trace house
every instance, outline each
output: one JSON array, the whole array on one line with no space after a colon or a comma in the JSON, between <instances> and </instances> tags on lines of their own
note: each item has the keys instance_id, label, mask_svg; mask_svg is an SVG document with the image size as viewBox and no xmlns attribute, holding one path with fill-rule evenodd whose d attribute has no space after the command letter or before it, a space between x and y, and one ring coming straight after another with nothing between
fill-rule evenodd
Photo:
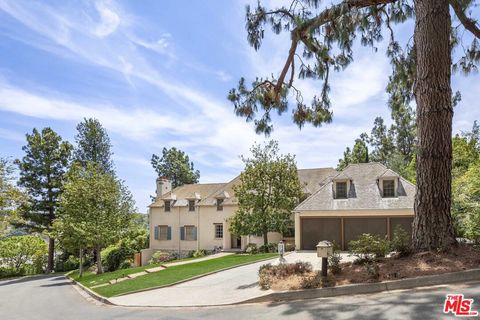
<instances>
[{"instance_id":1,"label":"house","mask_svg":"<svg viewBox=\"0 0 480 320\"><path fill-rule=\"evenodd\" d=\"M150 239L148 249L142 250L142 264L146 263L155 251L159 250L176 253L183 255L198 249L212 250L219 248L226 250L244 250L249 243L263 244L263 237L254 235L240 237L229 232L229 218L233 216L238 207L238 203L233 190L234 186L240 182L240 177L238 176L226 183L198 184L188 184L172 189L171 182L164 178L157 178L156 200L149 206ZM321 182L338 173L332 168L317 168L315 169L299 169L298 174L306 198L322 187ZM291 236L287 235L283 236L278 233L268 233L269 242L277 242L282 239L294 242L294 227L292 222Z\"/></svg>"},{"instance_id":2,"label":"house","mask_svg":"<svg viewBox=\"0 0 480 320\"><path fill-rule=\"evenodd\" d=\"M400 225L410 233L414 213L413 209L415 186L380 163L351 164L340 172L332 168L299 169L298 173L305 199L294 209L292 219L294 223L289 233L284 235L272 232L268 234L269 242L277 242L282 239L294 243L297 250L312 250L320 240L334 241L346 250L349 241L353 240L363 233L371 233L390 238L396 225ZM142 264L146 263L154 252L158 250L173 252L183 255L198 249L212 250L219 248L226 250L244 250L249 243L263 244L263 237L253 235L240 237L229 232L229 219L239 207L233 189L241 181L238 176L228 183L198 184L183 185L172 190L170 182L164 178L157 179L157 199L149 206L150 240L149 248L142 251Z\"/></svg>"},{"instance_id":3,"label":"house","mask_svg":"<svg viewBox=\"0 0 480 320\"><path fill-rule=\"evenodd\" d=\"M316 244L321 240L335 241L343 249L348 249L348 243L364 233L370 233L391 239L394 228L398 225L411 234L411 226L414 215L414 200L416 187L393 171L378 163L366 163L364 164L351 164L324 183L319 189L294 209L295 219L295 245L297 249L308 250L315 249Z\"/></svg>"}]
</instances>

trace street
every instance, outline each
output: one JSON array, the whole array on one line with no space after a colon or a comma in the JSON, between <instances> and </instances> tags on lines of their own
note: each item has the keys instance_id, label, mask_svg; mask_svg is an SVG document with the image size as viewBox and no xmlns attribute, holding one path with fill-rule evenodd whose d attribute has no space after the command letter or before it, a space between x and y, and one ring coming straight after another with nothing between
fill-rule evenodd
<instances>
[{"instance_id":1,"label":"street","mask_svg":"<svg viewBox=\"0 0 480 320\"><path fill-rule=\"evenodd\" d=\"M86 298L78 292L70 282L62 276L42 276L37 277L14 279L0 282L0 318L8 320L29 320L112 319L227 319L285 319L289 318L302 319L441 319L452 319L453 315L442 315L443 305L446 293L462 293L467 298L474 298L473 310L480 310L480 282L426 288L415 290L388 292L368 295L350 296L291 302L198 308L142 308L107 306Z\"/></svg>"}]
</instances>

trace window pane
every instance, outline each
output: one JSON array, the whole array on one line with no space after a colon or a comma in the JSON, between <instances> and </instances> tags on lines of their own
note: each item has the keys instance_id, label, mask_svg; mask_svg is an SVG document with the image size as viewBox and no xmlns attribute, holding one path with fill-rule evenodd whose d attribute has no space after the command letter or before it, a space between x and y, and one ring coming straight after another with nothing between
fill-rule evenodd
<instances>
[{"instance_id":1,"label":"window pane","mask_svg":"<svg viewBox=\"0 0 480 320\"><path fill-rule=\"evenodd\" d=\"M193 200L189 200L189 211L195 211L195 201Z\"/></svg>"},{"instance_id":2,"label":"window pane","mask_svg":"<svg viewBox=\"0 0 480 320\"><path fill-rule=\"evenodd\" d=\"M194 226L185 226L185 240L189 240L190 241L194 240Z\"/></svg>"},{"instance_id":3,"label":"window pane","mask_svg":"<svg viewBox=\"0 0 480 320\"><path fill-rule=\"evenodd\" d=\"M394 185L394 181L392 180L384 180L383 183L383 197L394 197L395 195Z\"/></svg>"},{"instance_id":4,"label":"window pane","mask_svg":"<svg viewBox=\"0 0 480 320\"><path fill-rule=\"evenodd\" d=\"M170 206L171 208L170 204L170 200L169 202L168 200L164 202L165 208L164 206L165 212L170 212Z\"/></svg>"},{"instance_id":5,"label":"window pane","mask_svg":"<svg viewBox=\"0 0 480 320\"><path fill-rule=\"evenodd\" d=\"M336 198L339 199L343 199L347 198L347 183L345 182L337 182L336 185Z\"/></svg>"},{"instance_id":6,"label":"window pane","mask_svg":"<svg viewBox=\"0 0 480 320\"><path fill-rule=\"evenodd\" d=\"M215 238L218 239L222 239L223 237L223 224L215 224Z\"/></svg>"},{"instance_id":7,"label":"window pane","mask_svg":"<svg viewBox=\"0 0 480 320\"><path fill-rule=\"evenodd\" d=\"M217 199L217 211L223 211L223 199Z\"/></svg>"},{"instance_id":8,"label":"window pane","mask_svg":"<svg viewBox=\"0 0 480 320\"><path fill-rule=\"evenodd\" d=\"M159 240L167 240L168 238L168 226L159 226Z\"/></svg>"}]
</instances>

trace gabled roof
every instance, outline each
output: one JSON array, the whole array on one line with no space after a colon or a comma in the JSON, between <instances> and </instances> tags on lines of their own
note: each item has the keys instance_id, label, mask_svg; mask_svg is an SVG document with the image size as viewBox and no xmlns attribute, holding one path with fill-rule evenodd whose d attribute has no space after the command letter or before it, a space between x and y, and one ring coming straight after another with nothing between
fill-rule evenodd
<instances>
[{"instance_id":1,"label":"gabled roof","mask_svg":"<svg viewBox=\"0 0 480 320\"><path fill-rule=\"evenodd\" d=\"M164 207L164 200L177 200L174 206L181 206L188 205L188 200L198 199L202 199L206 198L226 183L209 183L207 184L188 184L178 187L167 193L158 199L149 206L152 207Z\"/></svg>"},{"instance_id":2,"label":"gabled roof","mask_svg":"<svg viewBox=\"0 0 480 320\"><path fill-rule=\"evenodd\" d=\"M392 170L390 169L386 169L378 178L397 178L401 176Z\"/></svg>"},{"instance_id":3,"label":"gabled roof","mask_svg":"<svg viewBox=\"0 0 480 320\"><path fill-rule=\"evenodd\" d=\"M335 169L331 168L315 168L311 169L299 169L298 172L299 179L302 187L302 191L306 194L312 194L318 190L322 185L322 184L326 179L330 178L338 173Z\"/></svg>"},{"instance_id":4,"label":"gabled roof","mask_svg":"<svg viewBox=\"0 0 480 320\"><path fill-rule=\"evenodd\" d=\"M338 176L334 177L326 183L316 192L296 207L293 211L349 210L380 209L398 209L413 208L416 187L412 184L391 170L379 163L364 163L362 164L352 164L346 167ZM399 177L398 192L398 197L392 198L382 198L377 180L379 176L382 176L386 171L388 175L394 173ZM334 199L333 194L333 182L344 175L351 180L351 188L348 199Z\"/></svg>"}]
</instances>

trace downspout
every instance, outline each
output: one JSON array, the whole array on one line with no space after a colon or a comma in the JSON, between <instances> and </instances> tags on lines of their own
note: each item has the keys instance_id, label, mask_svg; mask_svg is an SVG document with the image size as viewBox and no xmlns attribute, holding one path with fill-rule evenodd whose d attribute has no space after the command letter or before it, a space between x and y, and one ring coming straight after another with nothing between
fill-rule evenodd
<instances>
[{"instance_id":1,"label":"downspout","mask_svg":"<svg viewBox=\"0 0 480 320\"><path fill-rule=\"evenodd\" d=\"M197 206L197 251L200 250L200 206Z\"/></svg>"},{"instance_id":2,"label":"downspout","mask_svg":"<svg viewBox=\"0 0 480 320\"><path fill-rule=\"evenodd\" d=\"M180 260L181 256L181 234L179 234L178 252L178 257ZM180 215L180 207L178 207L178 222L179 230L178 228L179 232L181 230L181 226L180 222L181 224Z\"/></svg>"}]
</instances>

